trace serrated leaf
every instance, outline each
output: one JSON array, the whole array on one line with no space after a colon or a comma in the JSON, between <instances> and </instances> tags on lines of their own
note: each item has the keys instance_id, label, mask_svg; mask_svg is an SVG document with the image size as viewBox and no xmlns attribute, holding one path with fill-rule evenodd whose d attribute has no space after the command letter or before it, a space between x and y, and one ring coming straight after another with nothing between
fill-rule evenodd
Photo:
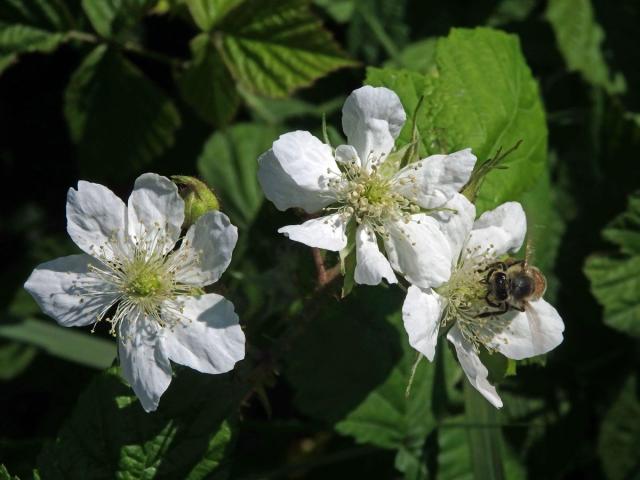
<instances>
[{"instance_id":1,"label":"serrated leaf","mask_svg":"<svg viewBox=\"0 0 640 480\"><path fill-rule=\"evenodd\" d=\"M616 399L607 412L603 419L598 442L598 452L606 478L610 480L621 480L629 478L635 478L640 470L640 459L638 455L638 446L640 442L640 424L636 421L640 416L640 401L638 394L637 382L636 377L630 377L625 384Z\"/></svg>"},{"instance_id":2,"label":"serrated leaf","mask_svg":"<svg viewBox=\"0 0 640 480\"><path fill-rule=\"evenodd\" d=\"M273 97L284 97L295 89L308 85L322 76L338 68L353 65L353 61L349 60L340 49L331 36L312 13L306 0L246 0L229 14L219 26L215 34L215 42L227 66L236 80L245 88L256 93Z\"/></svg>"},{"instance_id":3,"label":"serrated leaf","mask_svg":"<svg viewBox=\"0 0 640 480\"><path fill-rule=\"evenodd\" d=\"M124 32L134 26L146 11L149 8L154 4L154 0L82 0L82 6L94 29L102 36L107 38L112 37Z\"/></svg>"},{"instance_id":4,"label":"serrated leaf","mask_svg":"<svg viewBox=\"0 0 640 480\"><path fill-rule=\"evenodd\" d=\"M225 17L228 12L246 0L185 0L188 8L194 21L199 28L204 31L209 31L219 22Z\"/></svg>"},{"instance_id":5,"label":"serrated leaf","mask_svg":"<svg viewBox=\"0 0 640 480\"><path fill-rule=\"evenodd\" d=\"M425 361L418 365L409 397L405 393L417 354L408 344L398 309L402 297L395 291L362 288L356 290L307 326L304 333L292 349L285 372L296 391L295 404L305 414L331 422L336 422L335 428L340 433L354 437L357 443L368 443L388 449L403 449L407 455L420 458L425 438L435 423L431 409L432 385L435 366ZM399 458L399 464L409 469L414 462Z\"/></svg>"},{"instance_id":6,"label":"serrated leaf","mask_svg":"<svg viewBox=\"0 0 640 480\"><path fill-rule=\"evenodd\" d=\"M132 64L118 53L100 45L91 52L73 74L65 94L65 112L72 139L77 144L82 174L93 179L116 178L127 178L147 165L174 142L174 134L180 123L179 113L170 99L152 83Z\"/></svg>"},{"instance_id":7,"label":"serrated leaf","mask_svg":"<svg viewBox=\"0 0 640 480\"><path fill-rule=\"evenodd\" d=\"M593 255L586 260L585 271L591 282L591 290L598 301L604 308L604 322L611 327L628 334L640 337L640 298L637 294L640 290L640 252L638 248L638 237L640 233L640 223L638 219L640 212L640 193L635 193L630 197L628 209L611 223L603 232L604 237L618 244L622 253L607 256L599 255Z\"/></svg>"},{"instance_id":8,"label":"serrated leaf","mask_svg":"<svg viewBox=\"0 0 640 480\"><path fill-rule=\"evenodd\" d=\"M17 476L13 476L9 474L9 473L4 465L5 464L0 464L0 480L20 480Z\"/></svg>"},{"instance_id":9,"label":"serrated leaf","mask_svg":"<svg viewBox=\"0 0 640 480\"><path fill-rule=\"evenodd\" d=\"M223 460L232 438L232 423L227 418L231 412L232 387L230 375L205 375L185 369L174 379L170 388L164 395L158 411L150 414L144 412L130 389L119 378L116 368L112 368L97 377L80 397L76 407L60 431L55 441L45 448L38 461L38 467L43 479L164 479L182 478L193 480L227 477L217 470Z\"/></svg>"},{"instance_id":10,"label":"serrated leaf","mask_svg":"<svg viewBox=\"0 0 640 480\"><path fill-rule=\"evenodd\" d=\"M392 88L398 93L408 114L412 114L420 97L424 95L424 105L418 115L417 124L422 143L420 151L421 155L450 152L470 147L478 158L478 166L495 154L500 147L507 149L523 139L522 145L503 162L509 168L491 171L486 177L477 199L478 213L519 196L533 186L546 165L547 133L544 113L537 86L523 57L517 37L498 31L485 28L472 29L453 29L448 37L437 41L435 59L436 70L424 75L416 72L368 69L367 83ZM410 137L410 125L406 124L400 136L399 144Z\"/></svg>"},{"instance_id":11,"label":"serrated leaf","mask_svg":"<svg viewBox=\"0 0 640 480\"><path fill-rule=\"evenodd\" d=\"M272 125L248 124L237 124L226 130L214 133L205 144L202 152L198 159L198 169L204 180L212 187L221 201L223 211L228 214L233 223L244 229L249 227L261 207L264 197L257 180L258 156L270 148L274 138L278 136L278 129Z\"/></svg>"},{"instance_id":12,"label":"serrated leaf","mask_svg":"<svg viewBox=\"0 0 640 480\"><path fill-rule=\"evenodd\" d=\"M48 53L55 49L66 40L65 30L69 28L68 13L64 5L53 5L43 0L34 0L26 3L20 0L5 0L0 6L0 72L15 62L20 54L37 52Z\"/></svg>"},{"instance_id":13,"label":"serrated leaf","mask_svg":"<svg viewBox=\"0 0 640 480\"><path fill-rule=\"evenodd\" d=\"M578 72L591 84L605 88L610 93L623 93L626 89L624 79L619 73L612 79L601 49L604 38L604 32L595 19L592 5L590 0L550 0L546 12L546 18L550 23L555 35L557 43L570 71Z\"/></svg>"},{"instance_id":14,"label":"serrated leaf","mask_svg":"<svg viewBox=\"0 0 640 480\"><path fill-rule=\"evenodd\" d=\"M183 97L202 118L215 125L226 125L234 115L240 103L240 98L236 90L234 81L214 46L210 36L206 34L200 34L191 41L192 60L187 67L177 78L177 82Z\"/></svg>"}]
</instances>

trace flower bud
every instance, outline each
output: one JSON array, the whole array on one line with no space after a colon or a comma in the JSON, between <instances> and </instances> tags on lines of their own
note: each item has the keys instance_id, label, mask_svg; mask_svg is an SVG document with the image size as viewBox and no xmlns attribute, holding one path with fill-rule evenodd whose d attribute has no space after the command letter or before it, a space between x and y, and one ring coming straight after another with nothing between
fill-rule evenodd
<instances>
[{"instance_id":1,"label":"flower bud","mask_svg":"<svg viewBox=\"0 0 640 480\"><path fill-rule=\"evenodd\" d=\"M191 176L181 176L177 175L170 178L179 186L179 192L185 203L185 217L183 225L183 229L187 229L196 222L199 217L208 212L214 210L219 210L219 202L213 191L203 182Z\"/></svg>"}]
</instances>

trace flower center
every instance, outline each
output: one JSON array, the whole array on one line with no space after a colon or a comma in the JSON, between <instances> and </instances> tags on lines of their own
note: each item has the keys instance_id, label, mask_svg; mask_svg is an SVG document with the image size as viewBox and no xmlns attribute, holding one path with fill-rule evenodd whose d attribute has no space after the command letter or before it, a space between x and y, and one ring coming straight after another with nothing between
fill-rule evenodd
<instances>
[{"instance_id":1,"label":"flower center","mask_svg":"<svg viewBox=\"0 0 640 480\"><path fill-rule=\"evenodd\" d=\"M155 271L150 271L144 267L138 272L133 272L129 275L132 279L125 288L125 291L130 295L134 297L151 297L167 290L167 286L159 272Z\"/></svg>"},{"instance_id":2,"label":"flower center","mask_svg":"<svg viewBox=\"0 0 640 480\"><path fill-rule=\"evenodd\" d=\"M401 220L408 223L412 214L420 212L420 208L396 190L394 180L383 175L375 164L369 172L354 162L342 164L342 177L329 180L329 186L337 193L338 201L338 207L329 207L325 210L336 210L348 218L354 217L358 224L366 223L377 233L383 236L389 235L385 226L385 222Z\"/></svg>"},{"instance_id":3,"label":"flower center","mask_svg":"<svg viewBox=\"0 0 640 480\"><path fill-rule=\"evenodd\" d=\"M478 249L474 252L467 251L468 257L460 259L449 280L445 285L436 289L437 293L444 297L447 301L447 307L441 321L441 326L457 325L465 339L473 345L477 353L481 344L491 350L487 345L494 336L506 328L510 322L509 318L501 315L498 309L489 305L485 298L488 292L487 276L493 264L497 261L496 257L490 253L490 248L482 252ZM489 313L496 311L495 316Z\"/></svg>"}]
</instances>

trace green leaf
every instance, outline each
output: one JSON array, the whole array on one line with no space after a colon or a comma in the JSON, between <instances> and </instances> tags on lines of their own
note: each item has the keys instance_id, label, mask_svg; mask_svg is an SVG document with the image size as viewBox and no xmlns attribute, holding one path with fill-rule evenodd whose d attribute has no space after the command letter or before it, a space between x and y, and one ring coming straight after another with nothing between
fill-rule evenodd
<instances>
[{"instance_id":1,"label":"green leaf","mask_svg":"<svg viewBox=\"0 0 640 480\"><path fill-rule=\"evenodd\" d=\"M273 141L279 133L277 127L246 123L236 125L226 130L214 133L206 143L198 160L198 169L203 178L214 190L221 202L221 209L229 216L233 223L245 229L251 225L262 204L264 197L257 180L258 156L270 148Z\"/></svg>"},{"instance_id":2,"label":"green leaf","mask_svg":"<svg viewBox=\"0 0 640 480\"><path fill-rule=\"evenodd\" d=\"M213 27L225 17L231 10L240 4L245 0L185 0L193 19L198 27L204 31L211 31Z\"/></svg>"},{"instance_id":3,"label":"green leaf","mask_svg":"<svg viewBox=\"0 0 640 480\"><path fill-rule=\"evenodd\" d=\"M215 32L215 42L227 66L236 80L244 87L253 92L267 96L276 97L286 96L295 89L308 85L319 78L338 68L354 65L343 53L330 35L312 13L306 0L245 0L240 6L233 10L218 27L219 31Z\"/></svg>"},{"instance_id":4,"label":"green leaf","mask_svg":"<svg viewBox=\"0 0 640 480\"><path fill-rule=\"evenodd\" d=\"M204 375L187 369L182 370L163 397L158 411L148 414L143 411L132 392L119 378L115 367L97 377L79 399L77 406L60 431L55 441L45 448L38 461L38 467L44 479L163 479L184 478L190 480L209 478L227 478L219 469L231 444L234 423L227 419L231 411L231 377L227 375Z\"/></svg>"},{"instance_id":5,"label":"green leaf","mask_svg":"<svg viewBox=\"0 0 640 480\"><path fill-rule=\"evenodd\" d=\"M37 351L34 347L16 342L2 342L0 345L0 381L8 381L18 376L29 366L36 355Z\"/></svg>"},{"instance_id":6,"label":"green leaf","mask_svg":"<svg viewBox=\"0 0 640 480\"><path fill-rule=\"evenodd\" d=\"M235 87L235 83L220 56L214 46L210 36L206 34L200 34L191 41L192 60L187 67L177 78L177 82L183 97L202 118L215 125L226 125L234 115L240 103L240 99Z\"/></svg>"},{"instance_id":7,"label":"green leaf","mask_svg":"<svg viewBox=\"0 0 640 480\"><path fill-rule=\"evenodd\" d=\"M20 0L4 0L0 6L0 72L15 62L20 54L37 52L44 53L50 53L66 40L65 31L70 28L70 14L62 2L53 4L44 0L34 0L27 2Z\"/></svg>"},{"instance_id":8,"label":"green leaf","mask_svg":"<svg viewBox=\"0 0 640 480\"><path fill-rule=\"evenodd\" d=\"M149 8L154 4L154 0L82 0L82 6L94 29L102 36L107 38L116 36L121 33L125 32L134 26Z\"/></svg>"},{"instance_id":9,"label":"green leaf","mask_svg":"<svg viewBox=\"0 0 640 480\"><path fill-rule=\"evenodd\" d=\"M29 318L15 323L0 323L0 337L17 341L40 348L52 355L87 366L100 369L106 368L112 364L115 357L115 343L86 333L59 326L51 322L45 322Z\"/></svg>"},{"instance_id":10,"label":"green leaf","mask_svg":"<svg viewBox=\"0 0 640 480\"><path fill-rule=\"evenodd\" d=\"M640 191L630 196L628 210L616 218L603 232L603 236L618 245L621 253L609 255L593 255L588 258L585 264L585 272L591 282L591 290L598 301L604 308L604 322L611 327L633 336L640 337L640 299L638 295L640 288Z\"/></svg>"},{"instance_id":11,"label":"green leaf","mask_svg":"<svg viewBox=\"0 0 640 480\"><path fill-rule=\"evenodd\" d=\"M604 39L604 32L594 17L592 5L590 0L550 0L546 12L546 18L550 23L555 35L557 43L570 71L579 72L585 80L596 86L602 87L610 93L622 93L626 90L625 81L621 74L616 74L612 80L600 46Z\"/></svg>"},{"instance_id":12,"label":"green leaf","mask_svg":"<svg viewBox=\"0 0 640 480\"><path fill-rule=\"evenodd\" d=\"M152 83L132 64L118 53L100 45L92 51L73 74L65 94L65 113L73 141L77 144L83 176L99 179L105 178L127 178L133 173L149 165L152 160L174 143L174 134L180 123L180 116L172 101Z\"/></svg>"},{"instance_id":13,"label":"green leaf","mask_svg":"<svg viewBox=\"0 0 640 480\"><path fill-rule=\"evenodd\" d=\"M602 422L598 442L598 452L606 478L612 480L621 480L635 477L640 469L640 460L637 453L640 442L640 424L635 420L640 418L640 400L638 396L638 386L636 377L632 376L627 381L616 399L607 412Z\"/></svg>"},{"instance_id":14,"label":"green leaf","mask_svg":"<svg viewBox=\"0 0 640 480\"><path fill-rule=\"evenodd\" d=\"M470 453L467 434L467 429L464 423L465 421L464 416L457 416L448 418L447 424L438 429L438 435L437 476L438 480L473 480L474 478L470 461Z\"/></svg>"},{"instance_id":15,"label":"green leaf","mask_svg":"<svg viewBox=\"0 0 640 480\"><path fill-rule=\"evenodd\" d=\"M336 22L343 23L347 22L353 17L356 7L355 0L314 0L314 4L325 10Z\"/></svg>"},{"instance_id":16,"label":"green leaf","mask_svg":"<svg viewBox=\"0 0 640 480\"><path fill-rule=\"evenodd\" d=\"M415 72L424 73L428 73L430 69L434 66L435 54L437 42L436 38L430 37L408 45L400 51L396 58L390 60L384 64L384 68L405 68Z\"/></svg>"},{"instance_id":17,"label":"green leaf","mask_svg":"<svg viewBox=\"0 0 640 480\"><path fill-rule=\"evenodd\" d=\"M0 480L19 480L18 476L13 476L9 474L9 473L4 465L5 464L0 464Z\"/></svg>"},{"instance_id":18,"label":"green leaf","mask_svg":"<svg viewBox=\"0 0 640 480\"><path fill-rule=\"evenodd\" d=\"M295 404L305 414L334 423L337 431L355 438L357 443L369 443L383 448L403 450L397 460L397 465L410 470L416 463L411 457L421 458L425 438L435 424L432 409L434 366L425 360L418 365L408 398L405 393L417 355L408 344L400 315L396 309L403 299L398 291L360 287L343 300L328 308L325 313L305 326L305 331L293 346L285 372L296 391Z\"/></svg>"},{"instance_id":19,"label":"green leaf","mask_svg":"<svg viewBox=\"0 0 640 480\"><path fill-rule=\"evenodd\" d=\"M470 29L455 29L445 38L437 41L435 59L436 69L425 75L417 72L368 69L366 83L392 88L398 93L408 114L412 115L421 96L425 98L423 106L418 114L417 126L421 139L420 154L424 156L436 153L453 152L470 146L478 159L478 166L495 154L500 147L507 149L523 139L522 145L504 161L505 169L494 169L487 175L477 200L478 213L518 197L533 186L546 165L547 135L544 113L537 86L523 57L517 37L498 31L485 28ZM399 145L411 138L411 126L408 121L400 135Z\"/></svg>"}]
</instances>

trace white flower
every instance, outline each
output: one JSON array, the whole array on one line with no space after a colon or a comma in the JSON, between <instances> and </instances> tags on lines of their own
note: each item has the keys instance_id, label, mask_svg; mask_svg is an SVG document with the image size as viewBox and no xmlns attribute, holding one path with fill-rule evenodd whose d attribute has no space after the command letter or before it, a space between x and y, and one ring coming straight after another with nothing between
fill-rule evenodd
<instances>
[{"instance_id":1,"label":"white flower","mask_svg":"<svg viewBox=\"0 0 640 480\"><path fill-rule=\"evenodd\" d=\"M111 324L111 333L118 336L119 358L124 378L130 383L146 411L155 410L172 377L170 360L205 373L222 373L230 370L244 357L245 339L232 303L217 294L204 294L201 287L216 282L229 264L237 239L237 230L221 212L211 212L203 215L187 232L178 249L173 249L179 238L184 216L184 204L174 184L167 178L150 173L139 176L126 206L113 192L102 185L80 181L77 190L69 189L67 200L67 230L72 239L86 253L64 257L39 265L24 285L45 313L64 326L83 326L105 320Z\"/></svg>"},{"instance_id":2,"label":"white flower","mask_svg":"<svg viewBox=\"0 0 640 480\"><path fill-rule=\"evenodd\" d=\"M526 217L521 205L515 202L509 202L483 214L474 223L475 207L465 199L458 202L455 207L460 213L449 226L449 232L455 264L450 280L438 289L424 289L414 286L410 287L403 306L403 320L411 345L430 360L433 360L441 326L450 327L446 337L455 347L458 359L471 384L496 407L502 407L502 402L495 389L487 380L488 371L478 356L482 346L490 352L497 351L509 358L518 360L546 353L560 344L563 339L564 324L556 309L542 298L528 302L523 312L516 310L485 316L477 315L497 310L487 304L485 298L488 286L484 283L492 265L508 253L518 251L522 245L526 232Z\"/></svg>"},{"instance_id":3,"label":"white flower","mask_svg":"<svg viewBox=\"0 0 640 480\"><path fill-rule=\"evenodd\" d=\"M259 159L258 177L266 196L281 210L297 206L311 213L322 210L325 215L302 224L283 227L279 231L295 241L327 250L340 251L347 246L348 223L354 222L356 255L355 282L362 284L377 285L384 277L390 284L397 281L394 270L401 273L412 283L426 288L442 284L450 276L450 248L438 219L452 215L447 204L468 181L476 160L469 149L446 155L434 155L394 172L392 166L384 164L406 119L399 97L391 90L366 86L352 92L343 106L342 126L350 145L339 145L335 150L307 132L297 131L284 134ZM381 244L386 252L386 257L380 250ZM439 210L441 215L431 215Z\"/></svg>"}]
</instances>

